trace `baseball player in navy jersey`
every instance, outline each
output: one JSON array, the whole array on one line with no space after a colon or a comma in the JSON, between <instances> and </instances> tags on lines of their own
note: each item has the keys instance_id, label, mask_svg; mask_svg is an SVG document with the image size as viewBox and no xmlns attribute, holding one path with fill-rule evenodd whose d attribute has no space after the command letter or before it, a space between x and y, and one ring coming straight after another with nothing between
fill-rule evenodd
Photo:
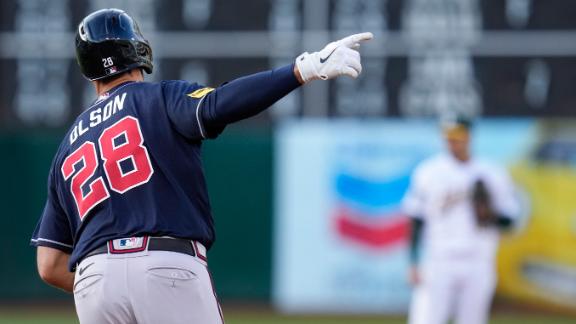
<instances>
[{"instance_id":1,"label":"baseball player in navy jersey","mask_svg":"<svg viewBox=\"0 0 576 324\"><path fill-rule=\"evenodd\" d=\"M424 161L414 171L409 189L403 203L405 212L412 218L411 262L410 277L414 286L409 324L447 324L453 318L455 324L488 324L490 306L496 283L495 262L500 230L509 228L521 210L513 184L508 174L503 168L472 156L470 151L471 121L465 118L458 117L444 120L441 129L449 152L439 154ZM423 250L420 257L418 248L421 243Z\"/></svg>"},{"instance_id":2,"label":"baseball player in navy jersey","mask_svg":"<svg viewBox=\"0 0 576 324\"><path fill-rule=\"evenodd\" d=\"M203 140L217 137L227 125L259 113L301 85L316 79L326 80L345 75L356 79L362 70L358 50L361 42L373 38L371 33L356 34L329 44L320 52L304 53L297 57L294 64L240 78L216 88L212 88L181 80L156 83L143 82L143 72L152 73L152 50L133 19L123 11L116 9L105 9L90 14L79 24L76 36L76 55L82 73L94 84L98 99L76 119L57 150L48 177L48 191L46 205L32 237L32 244L37 247L37 264L40 277L49 284L74 294L77 313L82 324L125 323L197 323L206 324L223 322L208 270L206 253L216 239L202 166L200 149Z\"/></svg>"}]
</instances>

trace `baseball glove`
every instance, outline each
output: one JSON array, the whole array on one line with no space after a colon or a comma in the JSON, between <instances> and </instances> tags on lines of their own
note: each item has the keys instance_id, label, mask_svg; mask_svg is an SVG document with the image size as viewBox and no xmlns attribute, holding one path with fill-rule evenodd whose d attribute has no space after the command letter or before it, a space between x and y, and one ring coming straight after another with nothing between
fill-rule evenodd
<instances>
[{"instance_id":1,"label":"baseball glove","mask_svg":"<svg viewBox=\"0 0 576 324\"><path fill-rule=\"evenodd\" d=\"M478 226L485 227L495 223L496 219L495 213L492 209L491 204L491 196L485 183L482 179L478 179L474 184L472 192L472 203L476 219Z\"/></svg>"}]
</instances>

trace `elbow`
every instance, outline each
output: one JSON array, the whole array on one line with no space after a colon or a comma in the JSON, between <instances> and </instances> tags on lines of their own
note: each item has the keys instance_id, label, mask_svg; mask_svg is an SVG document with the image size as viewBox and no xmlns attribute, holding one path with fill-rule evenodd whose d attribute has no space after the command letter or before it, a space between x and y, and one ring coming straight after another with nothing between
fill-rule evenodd
<instances>
[{"instance_id":1,"label":"elbow","mask_svg":"<svg viewBox=\"0 0 576 324\"><path fill-rule=\"evenodd\" d=\"M67 266L69 258L68 254L59 250L47 247L39 246L37 254L37 267L38 273L41 279L48 284L69 292L71 292L73 283L73 273L69 273Z\"/></svg>"},{"instance_id":2,"label":"elbow","mask_svg":"<svg viewBox=\"0 0 576 324\"><path fill-rule=\"evenodd\" d=\"M67 264L68 255L61 251L54 249L40 246L38 247L37 262L37 270L40 277L43 281L51 285L57 284L60 280L61 274L64 270Z\"/></svg>"},{"instance_id":3,"label":"elbow","mask_svg":"<svg viewBox=\"0 0 576 324\"><path fill-rule=\"evenodd\" d=\"M48 284L53 285L57 282L57 278L56 274L53 268L45 264L38 264L38 273L41 279Z\"/></svg>"}]
</instances>

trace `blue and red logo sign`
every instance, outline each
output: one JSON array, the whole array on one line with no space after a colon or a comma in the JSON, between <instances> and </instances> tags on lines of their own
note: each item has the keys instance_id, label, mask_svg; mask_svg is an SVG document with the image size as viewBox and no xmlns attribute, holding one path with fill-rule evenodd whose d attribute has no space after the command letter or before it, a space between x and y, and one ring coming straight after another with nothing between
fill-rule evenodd
<instances>
[{"instance_id":1,"label":"blue and red logo sign","mask_svg":"<svg viewBox=\"0 0 576 324\"><path fill-rule=\"evenodd\" d=\"M368 247L377 248L388 248L406 243L409 232L409 223L407 217L400 213L400 203L409 185L410 175L407 170L402 174L396 174L385 179L378 179L354 174L344 171L337 172L335 176L335 189L337 198L335 216L337 232L343 238Z\"/></svg>"}]
</instances>

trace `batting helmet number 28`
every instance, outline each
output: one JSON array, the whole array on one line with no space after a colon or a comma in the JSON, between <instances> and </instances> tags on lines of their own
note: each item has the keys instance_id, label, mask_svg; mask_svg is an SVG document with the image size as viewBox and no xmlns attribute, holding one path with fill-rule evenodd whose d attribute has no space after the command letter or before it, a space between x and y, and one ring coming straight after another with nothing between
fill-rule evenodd
<instances>
[{"instance_id":1,"label":"batting helmet number 28","mask_svg":"<svg viewBox=\"0 0 576 324\"><path fill-rule=\"evenodd\" d=\"M110 67L114 65L112 58L113 57L106 57L108 58L103 58L102 61L104 67L106 68Z\"/></svg>"}]
</instances>

